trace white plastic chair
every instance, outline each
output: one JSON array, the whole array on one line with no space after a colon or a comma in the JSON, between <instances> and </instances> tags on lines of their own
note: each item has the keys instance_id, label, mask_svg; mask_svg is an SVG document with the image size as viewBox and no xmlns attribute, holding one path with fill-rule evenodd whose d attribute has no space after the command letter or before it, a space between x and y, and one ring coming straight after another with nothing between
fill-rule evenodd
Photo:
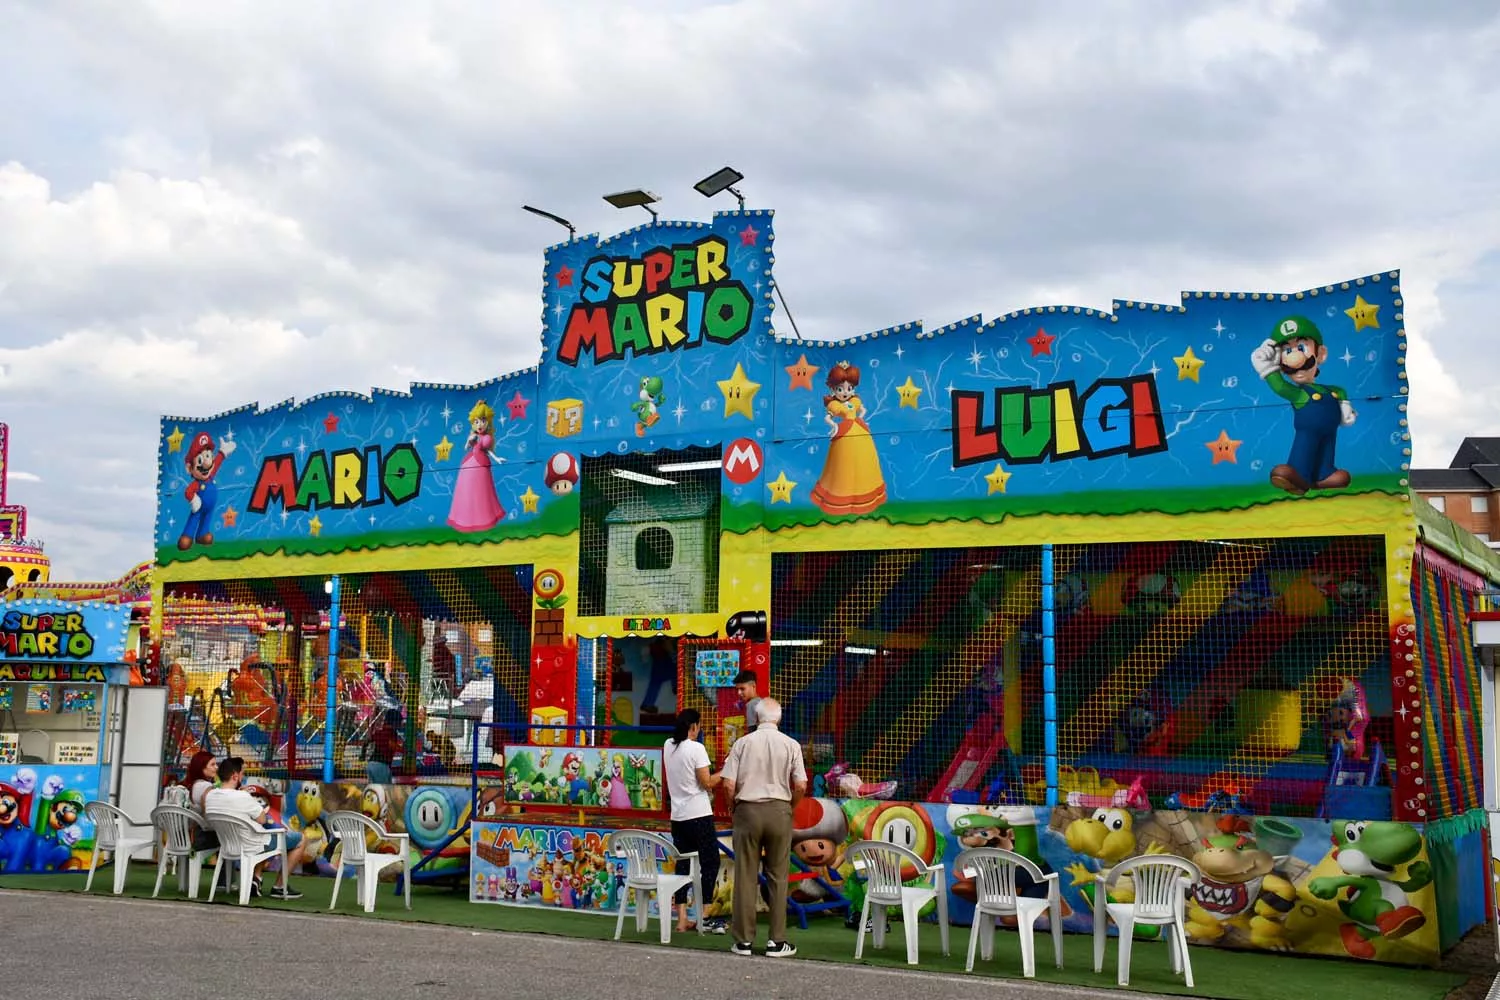
<instances>
[{"instance_id":1,"label":"white plastic chair","mask_svg":"<svg viewBox=\"0 0 1500 1000\"><path fill-rule=\"evenodd\" d=\"M191 794L189 789L182 785L169 785L163 789L159 805L167 805L178 806L186 808L191 807Z\"/></svg>"},{"instance_id":2,"label":"white plastic chair","mask_svg":"<svg viewBox=\"0 0 1500 1000\"><path fill-rule=\"evenodd\" d=\"M208 829L202 816L192 809L164 803L154 809L151 816L153 826L164 839L164 846L159 849L158 874L152 898L158 897L170 862L176 873L180 891L185 891L190 899L196 899L199 887L203 862L215 852L215 848L194 850L195 832Z\"/></svg>"},{"instance_id":3,"label":"white plastic chair","mask_svg":"<svg viewBox=\"0 0 1500 1000\"><path fill-rule=\"evenodd\" d=\"M864 940L873 909L875 918L873 934L875 947L884 948L887 907L901 907L908 965L918 965L918 927L920 910L931 900L936 900L943 956L949 955L949 931L946 874L942 863L928 864L908 848L886 842L865 840L854 843L847 852L854 868L863 871L868 878L855 953L856 960L862 957ZM911 878L903 880L903 867L914 872ZM924 884L912 886L904 882L923 878Z\"/></svg>"},{"instance_id":4,"label":"white plastic chair","mask_svg":"<svg viewBox=\"0 0 1500 1000\"><path fill-rule=\"evenodd\" d=\"M1037 865L1025 857L1008 851L992 848L976 848L963 851L954 862L955 870L965 877L975 880L976 902L965 971L973 971L976 947L982 940L982 956L986 961L992 958L996 917L1015 917L1021 947L1024 977L1035 977L1035 923L1044 913L1048 913L1056 967L1063 968L1063 936L1059 876L1055 873L1043 874ZM1047 885L1047 898L1039 898L1020 895L1017 890L1017 871L1026 871L1036 883Z\"/></svg>"},{"instance_id":5,"label":"white plastic chair","mask_svg":"<svg viewBox=\"0 0 1500 1000\"><path fill-rule=\"evenodd\" d=\"M1124 860L1107 872L1096 876L1094 907L1094 965L1096 973L1102 972L1107 942L1108 923L1112 920L1119 929L1118 962L1118 985L1129 986L1129 970L1134 927L1138 924L1163 927L1170 951L1173 972L1183 974L1187 988L1194 988L1185 927L1185 896L1202 878L1200 869L1190 861L1170 855L1143 855ZM1134 901L1127 903L1108 902L1109 889L1127 874L1134 882Z\"/></svg>"},{"instance_id":6,"label":"white plastic chair","mask_svg":"<svg viewBox=\"0 0 1500 1000\"><path fill-rule=\"evenodd\" d=\"M330 910L336 907L345 865L356 867L356 889L358 900L366 912L374 912L379 874L384 868L397 864L402 864L406 908L411 909L411 868L409 835L390 833L383 825L360 813L349 811L335 811L326 816L333 837L341 842L341 862L337 868ZM396 844L397 854L379 853L368 850L367 834Z\"/></svg>"},{"instance_id":7,"label":"white plastic chair","mask_svg":"<svg viewBox=\"0 0 1500 1000\"><path fill-rule=\"evenodd\" d=\"M218 837L220 844L207 901L212 902L217 888L220 871L226 863L238 863L240 868L239 891L239 905L248 905L255 866L273 857L281 857L280 878L282 887L286 889L289 871L286 843L286 829L282 827L262 827L243 817L224 813L208 812L204 818ZM273 838L273 846L268 849L264 846L268 837Z\"/></svg>"},{"instance_id":8,"label":"white plastic chair","mask_svg":"<svg viewBox=\"0 0 1500 1000\"><path fill-rule=\"evenodd\" d=\"M698 932L702 934L703 900L698 852L679 852L671 842L659 835L639 830L622 830L610 834L605 845L605 855L626 859L626 881L621 893L614 939L619 940L622 934L628 902L634 889L636 930L644 933L649 921L649 895L656 893L660 922L660 943L669 944L672 930L673 895L687 885L692 887L692 905ZM689 862L688 875L675 875L675 865L680 859ZM664 864L672 866L672 873L662 871Z\"/></svg>"},{"instance_id":9,"label":"white plastic chair","mask_svg":"<svg viewBox=\"0 0 1500 1000\"><path fill-rule=\"evenodd\" d=\"M84 812L95 826L95 841L84 891L89 892L102 852L111 851L114 868L113 893L118 895L123 892L131 853L155 843L155 836L150 825L136 820L116 807L102 801L90 801L85 804Z\"/></svg>"}]
</instances>

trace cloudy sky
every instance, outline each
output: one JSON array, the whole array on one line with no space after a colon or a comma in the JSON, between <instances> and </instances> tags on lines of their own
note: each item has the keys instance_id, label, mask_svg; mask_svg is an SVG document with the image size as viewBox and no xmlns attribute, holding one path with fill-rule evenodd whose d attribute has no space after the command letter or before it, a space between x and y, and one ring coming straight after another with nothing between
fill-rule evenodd
<instances>
[{"instance_id":1,"label":"cloudy sky","mask_svg":"<svg viewBox=\"0 0 1500 1000\"><path fill-rule=\"evenodd\" d=\"M804 336L841 337L919 317L933 324L1051 302L1107 307L1113 298L1175 302L1183 288L1295 290L1396 267L1403 269L1417 465L1445 465L1462 435L1500 432L1500 352L1494 345L1500 250L1500 9L1485 0L1212 3L1151 0L992 4L935 0L744 0L740 2L275 2L0 2L0 416L13 427L11 501L25 503L63 578L112 578L150 555L157 419L161 413L200 415L334 389L404 388L410 380L469 382L535 362L541 249L562 231L518 210L527 201L571 217L585 233L638 224L600 201L603 192L644 185L665 196L665 212L700 218L713 208L690 185L725 162L743 170L752 206L777 208L777 272Z\"/></svg>"}]
</instances>

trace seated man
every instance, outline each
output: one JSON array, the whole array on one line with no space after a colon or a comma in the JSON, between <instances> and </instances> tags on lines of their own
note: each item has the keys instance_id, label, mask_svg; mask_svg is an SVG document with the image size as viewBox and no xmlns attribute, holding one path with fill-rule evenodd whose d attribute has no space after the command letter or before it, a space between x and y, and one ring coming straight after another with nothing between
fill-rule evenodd
<instances>
[{"instance_id":1,"label":"seated man","mask_svg":"<svg viewBox=\"0 0 1500 1000\"><path fill-rule=\"evenodd\" d=\"M218 777L221 785L206 792L203 803L205 815L224 814L246 819L265 828L269 812L259 800L241 788L244 778L244 763L241 757L228 757L219 764ZM288 854L288 872L300 869L305 857L301 835L294 830L286 833ZM292 889L287 885L274 887L267 893L271 898L288 899L300 898L302 894ZM252 895L261 895L260 876L270 859L255 867ZM265 844L268 851L274 845L274 837Z\"/></svg>"}]
</instances>

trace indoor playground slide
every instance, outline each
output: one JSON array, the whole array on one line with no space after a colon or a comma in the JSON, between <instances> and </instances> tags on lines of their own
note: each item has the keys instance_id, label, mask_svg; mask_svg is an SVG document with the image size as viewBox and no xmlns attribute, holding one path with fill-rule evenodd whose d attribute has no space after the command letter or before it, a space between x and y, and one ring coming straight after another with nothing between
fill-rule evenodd
<instances>
[{"instance_id":1,"label":"indoor playground slide","mask_svg":"<svg viewBox=\"0 0 1500 1000\"><path fill-rule=\"evenodd\" d=\"M1004 746L1002 713L992 709L985 712L966 733L953 760L934 787L933 801L950 802L954 793L967 793L977 796L979 784Z\"/></svg>"}]
</instances>

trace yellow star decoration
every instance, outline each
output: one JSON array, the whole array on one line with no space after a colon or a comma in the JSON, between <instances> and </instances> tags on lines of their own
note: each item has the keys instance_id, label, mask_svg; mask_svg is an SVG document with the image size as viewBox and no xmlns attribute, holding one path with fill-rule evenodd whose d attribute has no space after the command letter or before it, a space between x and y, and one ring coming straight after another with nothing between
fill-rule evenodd
<instances>
[{"instance_id":1,"label":"yellow star decoration","mask_svg":"<svg viewBox=\"0 0 1500 1000\"><path fill-rule=\"evenodd\" d=\"M321 530L323 525L316 513L308 523L309 534L315 537L320 536Z\"/></svg>"},{"instance_id":2,"label":"yellow star decoration","mask_svg":"<svg viewBox=\"0 0 1500 1000\"><path fill-rule=\"evenodd\" d=\"M449 440L445 434L441 440L435 446L435 450L437 461L441 462L445 462L449 460L454 443Z\"/></svg>"},{"instance_id":3,"label":"yellow star decoration","mask_svg":"<svg viewBox=\"0 0 1500 1000\"><path fill-rule=\"evenodd\" d=\"M1354 321L1354 328L1355 332L1368 328L1379 328L1377 313L1380 305L1367 303L1360 295L1356 295L1355 305L1344 312Z\"/></svg>"},{"instance_id":4,"label":"yellow star decoration","mask_svg":"<svg viewBox=\"0 0 1500 1000\"><path fill-rule=\"evenodd\" d=\"M733 374L730 379L717 381L718 386L724 395L725 403L724 417L727 418L737 413L741 414L748 419L753 420L753 402L755 395L760 387L759 383L749 380L741 364L737 363Z\"/></svg>"},{"instance_id":5,"label":"yellow star decoration","mask_svg":"<svg viewBox=\"0 0 1500 1000\"><path fill-rule=\"evenodd\" d=\"M538 507L539 495L535 493L529 485L526 490L520 497L522 505L523 513L537 513Z\"/></svg>"},{"instance_id":6,"label":"yellow star decoration","mask_svg":"<svg viewBox=\"0 0 1500 1000\"><path fill-rule=\"evenodd\" d=\"M908 376L904 384L896 387L900 400L900 407L918 408L918 399L923 390L914 384L911 376Z\"/></svg>"},{"instance_id":7,"label":"yellow star decoration","mask_svg":"<svg viewBox=\"0 0 1500 1000\"><path fill-rule=\"evenodd\" d=\"M790 504L792 491L797 486L796 482L788 480L783 470L776 480L769 482L768 486L771 492L771 503L782 502Z\"/></svg>"},{"instance_id":8,"label":"yellow star decoration","mask_svg":"<svg viewBox=\"0 0 1500 1000\"><path fill-rule=\"evenodd\" d=\"M992 495L998 492L1003 494L1007 493L1007 484L1012 474L1004 470L998 462L993 471L985 477L988 487L987 495Z\"/></svg>"},{"instance_id":9,"label":"yellow star decoration","mask_svg":"<svg viewBox=\"0 0 1500 1000\"><path fill-rule=\"evenodd\" d=\"M181 451L182 446L185 436L179 426L174 426L173 432L166 438L169 450L169 453L177 453Z\"/></svg>"},{"instance_id":10,"label":"yellow star decoration","mask_svg":"<svg viewBox=\"0 0 1500 1000\"><path fill-rule=\"evenodd\" d=\"M1205 362L1194 354L1193 350L1190 345L1181 356L1174 357L1173 360L1177 366L1178 381L1191 379L1196 382L1200 382L1199 373Z\"/></svg>"}]
</instances>

